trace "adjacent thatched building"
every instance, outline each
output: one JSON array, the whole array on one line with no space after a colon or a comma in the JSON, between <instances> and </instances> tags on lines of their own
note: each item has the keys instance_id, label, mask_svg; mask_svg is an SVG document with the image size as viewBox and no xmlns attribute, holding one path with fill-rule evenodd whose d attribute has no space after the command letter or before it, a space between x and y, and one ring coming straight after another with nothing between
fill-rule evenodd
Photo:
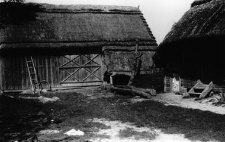
<instances>
[{"instance_id":1,"label":"adjacent thatched building","mask_svg":"<svg viewBox=\"0 0 225 142\"><path fill-rule=\"evenodd\" d=\"M204 83L208 83L212 81L217 84L224 84L225 82L225 28L225 5L224 0L199 0L194 2L193 2L192 6L177 23L173 26L171 30L167 35L162 43L160 44L154 57L157 66L165 68L166 77L167 76L179 75L184 81L182 85L189 88L194 84L188 81L195 81L199 79Z\"/></svg>"},{"instance_id":2,"label":"adjacent thatched building","mask_svg":"<svg viewBox=\"0 0 225 142\"><path fill-rule=\"evenodd\" d=\"M142 58L143 61L141 70L144 72L150 71L153 64L152 57L156 49L157 44L153 35L140 10L134 7L106 6L78 5L70 5L66 6L62 5L36 4L19 4L20 6L35 7L35 10L31 11L29 19L17 18L18 22L15 19L8 22L1 22L6 19L1 19L0 28L0 90L17 90L30 88L29 78L24 56L33 56L35 64L40 80L47 80L53 87L70 86L79 86L100 85L102 84L105 72L130 72L130 59L135 49L137 40L139 46L138 50L144 54ZM15 13L10 12L16 19ZM25 10L32 10L28 8Z\"/></svg>"}]
</instances>

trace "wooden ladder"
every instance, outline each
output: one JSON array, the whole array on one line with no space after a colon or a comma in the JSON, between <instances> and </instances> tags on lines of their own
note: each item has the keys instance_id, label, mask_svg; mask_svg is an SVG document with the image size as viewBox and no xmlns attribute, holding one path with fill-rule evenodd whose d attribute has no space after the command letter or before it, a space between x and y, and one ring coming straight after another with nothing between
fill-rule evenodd
<instances>
[{"instance_id":1,"label":"wooden ladder","mask_svg":"<svg viewBox=\"0 0 225 142\"><path fill-rule=\"evenodd\" d=\"M35 93L37 88L39 87L38 84L39 86L38 78L36 70L32 56L27 56L26 58L25 56L26 62L27 67L30 80L30 81L32 88L33 93Z\"/></svg>"},{"instance_id":2,"label":"wooden ladder","mask_svg":"<svg viewBox=\"0 0 225 142\"><path fill-rule=\"evenodd\" d=\"M213 82L211 82L208 84L203 84L199 79L196 84L189 90L188 94L191 96L202 98L204 98L213 88Z\"/></svg>"}]
</instances>

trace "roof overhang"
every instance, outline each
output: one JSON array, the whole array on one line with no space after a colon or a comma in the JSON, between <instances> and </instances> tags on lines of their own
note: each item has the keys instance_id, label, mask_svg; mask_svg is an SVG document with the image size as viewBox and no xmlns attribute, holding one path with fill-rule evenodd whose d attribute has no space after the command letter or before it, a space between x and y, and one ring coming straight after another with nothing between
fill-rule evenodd
<instances>
[{"instance_id":1,"label":"roof overhang","mask_svg":"<svg viewBox=\"0 0 225 142\"><path fill-rule=\"evenodd\" d=\"M65 42L39 43L1 43L0 46L0 53L19 51L21 52L38 53L38 52L42 53L46 51L53 52L51 53L58 52L67 52L72 51L76 52L81 51L95 51L114 50L119 50L132 51L134 50L136 45L136 41L125 41L127 42L121 41L107 41L101 42L103 41L90 42L84 41L86 42ZM142 50L146 50L150 51L150 50L154 51L157 47L157 44L154 44L150 41L140 41L139 44L140 48L138 49Z\"/></svg>"}]
</instances>

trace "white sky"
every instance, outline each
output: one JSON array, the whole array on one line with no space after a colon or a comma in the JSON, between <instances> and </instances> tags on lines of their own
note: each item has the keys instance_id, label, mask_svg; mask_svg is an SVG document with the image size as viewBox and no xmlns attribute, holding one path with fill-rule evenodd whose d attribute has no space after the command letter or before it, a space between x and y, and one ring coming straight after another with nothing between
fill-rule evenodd
<instances>
[{"instance_id":1,"label":"white sky","mask_svg":"<svg viewBox=\"0 0 225 142\"><path fill-rule=\"evenodd\" d=\"M27 2L45 3L56 4L64 4L68 5L73 4L83 4L104 5L114 5L129 6L133 6L138 7L139 4L140 8L140 9L144 15L144 16L158 43L162 42L162 41L165 36L170 30L173 24L178 21L185 12L189 9L191 4L194 0L24 0Z\"/></svg>"}]
</instances>

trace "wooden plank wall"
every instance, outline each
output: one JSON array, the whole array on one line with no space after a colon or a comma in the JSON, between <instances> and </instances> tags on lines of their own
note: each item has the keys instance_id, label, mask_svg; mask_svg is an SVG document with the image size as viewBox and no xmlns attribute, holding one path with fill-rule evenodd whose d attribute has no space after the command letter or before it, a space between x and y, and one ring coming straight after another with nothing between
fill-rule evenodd
<instances>
[{"instance_id":1,"label":"wooden plank wall","mask_svg":"<svg viewBox=\"0 0 225 142\"><path fill-rule=\"evenodd\" d=\"M1 78L0 82L1 84L1 90L15 90L28 89L31 87L28 73L24 56L16 56L12 57L8 56L5 56L0 58L1 68L0 72ZM58 68L60 63L59 60L60 60L60 56L33 56L34 61L40 80L45 80L49 82L53 87L58 87L60 86L59 82L60 82L59 68Z\"/></svg>"},{"instance_id":2,"label":"wooden plank wall","mask_svg":"<svg viewBox=\"0 0 225 142\"><path fill-rule=\"evenodd\" d=\"M0 89L3 90L20 90L27 89L31 88L31 86L25 60L25 56L1 56L0 59L0 76L1 74L0 81ZM40 80L45 80L50 83L52 87L62 87L60 83L60 82L68 76L68 73L59 69L60 65L61 65L67 61L63 56L32 56L34 61L35 66ZM97 76L102 77L101 72L102 71L98 72ZM101 62L96 60L101 60L101 58L102 57L94 59L98 62L101 63ZM43 86L47 88L47 85Z\"/></svg>"},{"instance_id":3,"label":"wooden plank wall","mask_svg":"<svg viewBox=\"0 0 225 142\"><path fill-rule=\"evenodd\" d=\"M62 58L61 59L61 66L64 62L64 65L60 67L60 71L63 76L61 76L66 78L62 78L62 80L65 80L61 83L65 83L67 84L71 82L77 83L79 86L79 83L81 83L80 86L84 80L85 83L90 82L88 83L99 81L101 82L101 68L98 69L98 66L102 67L101 55L97 54L88 54L86 55L79 56L75 55L67 55L66 57ZM73 74L73 76L67 77L69 74L67 73ZM84 64L87 67L83 68ZM93 75L92 73L93 71ZM91 60L92 59L94 60Z\"/></svg>"},{"instance_id":4,"label":"wooden plank wall","mask_svg":"<svg viewBox=\"0 0 225 142\"><path fill-rule=\"evenodd\" d=\"M38 73L39 79L40 81L45 80L49 83L50 83L52 87L60 87L60 85L59 83L61 78L60 77L59 69L60 63L60 56L33 56L33 59ZM47 87L46 84L45 87Z\"/></svg>"},{"instance_id":5,"label":"wooden plank wall","mask_svg":"<svg viewBox=\"0 0 225 142\"><path fill-rule=\"evenodd\" d=\"M22 86L28 86L29 84L29 80L26 66L25 62L22 58L18 56L13 57L7 56L3 56L5 57L1 57L1 61L2 63L1 68L2 88L4 90L18 90L22 89Z\"/></svg>"}]
</instances>

